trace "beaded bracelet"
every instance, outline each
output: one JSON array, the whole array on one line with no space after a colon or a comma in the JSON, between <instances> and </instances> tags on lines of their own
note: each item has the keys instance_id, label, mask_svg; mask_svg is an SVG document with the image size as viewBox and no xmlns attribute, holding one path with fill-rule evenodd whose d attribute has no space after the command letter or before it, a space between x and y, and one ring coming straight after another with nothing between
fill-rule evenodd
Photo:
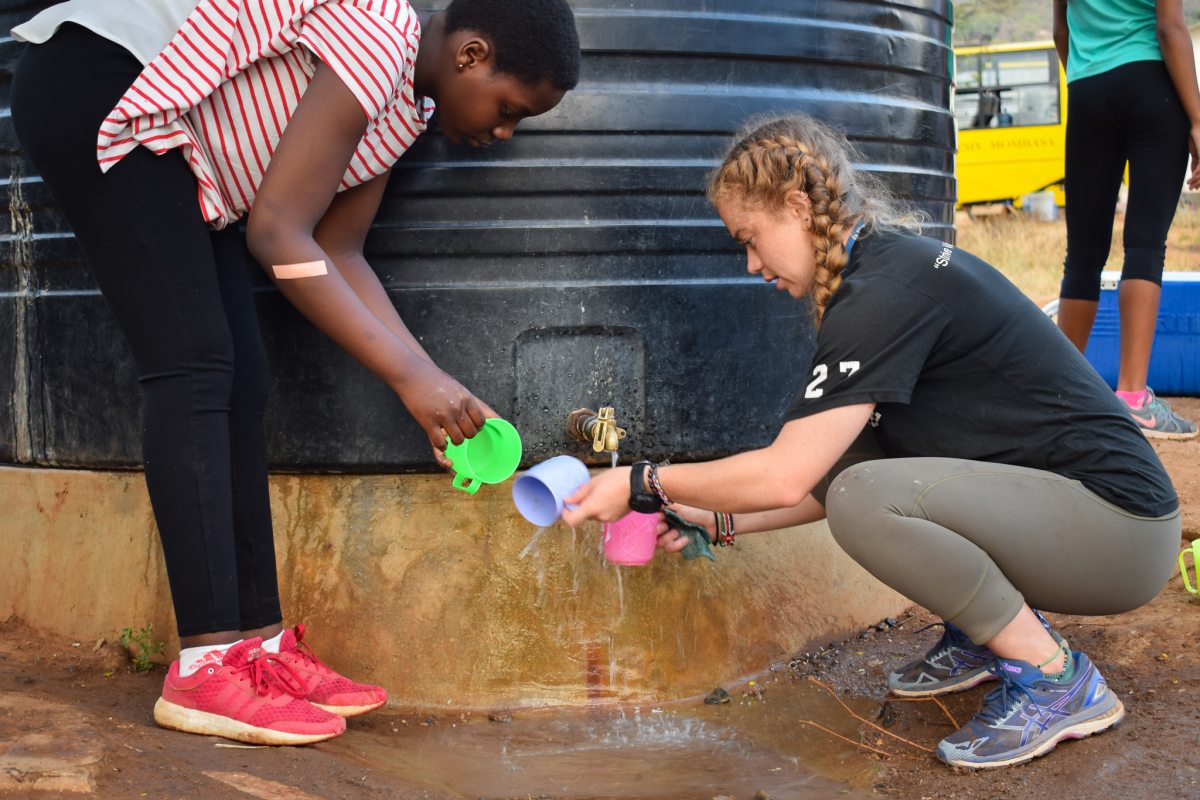
<instances>
[{"instance_id":1,"label":"beaded bracelet","mask_svg":"<svg viewBox=\"0 0 1200 800\"><path fill-rule=\"evenodd\" d=\"M716 519L716 531L715 542L719 547L734 546L736 533L732 514L714 512Z\"/></svg>"},{"instance_id":2,"label":"beaded bracelet","mask_svg":"<svg viewBox=\"0 0 1200 800\"><path fill-rule=\"evenodd\" d=\"M661 485L657 471L659 465L655 464L651 464L646 473L646 480L649 482L650 486L659 497L664 507L672 504L672 502L665 493Z\"/></svg>"}]
</instances>

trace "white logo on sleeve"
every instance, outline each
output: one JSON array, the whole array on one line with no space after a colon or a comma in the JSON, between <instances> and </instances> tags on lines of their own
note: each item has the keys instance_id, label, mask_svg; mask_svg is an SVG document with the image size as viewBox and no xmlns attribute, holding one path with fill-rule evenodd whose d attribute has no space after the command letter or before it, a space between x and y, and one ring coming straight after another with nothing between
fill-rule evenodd
<instances>
[{"instance_id":1,"label":"white logo on sleeve","mask_svg":"<svg viewBox=\"0 0 1200 800\"><path fill-rule=\"evenodd\" d=\"M812 371L813 379L806 388L804 396L807 399L815 399L823 396L824 390L821 386L828 378L829 370L826 364L816 364ZM858 360L838 362L838 371L842 374L848 376L853 374L861 368Z\"/></svg>"},{"instance_id":2,"label":"white logo on sleeve","mask_svg":"<svg viewBox=\"0 0 1200 800\"><path fill-rule=\"evenodd\" d=\"M953 245L947 243L943 243L943 248L933 263L934 269L940 269L940 268L948 265L953 251Z\"/></svg>"}]
</instances>

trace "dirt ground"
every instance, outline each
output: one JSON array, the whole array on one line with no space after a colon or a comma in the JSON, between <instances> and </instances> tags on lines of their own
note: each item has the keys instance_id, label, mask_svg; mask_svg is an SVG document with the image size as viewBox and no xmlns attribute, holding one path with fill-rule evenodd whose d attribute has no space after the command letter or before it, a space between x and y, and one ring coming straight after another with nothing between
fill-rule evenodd
<instances>
[{"instance_id":1,"label":"dirt ground","mask_svg":"<svg viewBox=\"0 0 1200 800\"><path fill-rule=\"evenodd\" d=\"M1064 743L1053 754L1024 766L984 773L952 770L938 763L928 751L954 727L935 703L890 701L883 690L888 668L913 657L936 639L937 630L918 631L933 618L917 607L895 620L786 662L758 684L769 694L817 678L880 727L860 723L848 714L827 721L831 733L795 724L795 739L825 748L840 747L841 779L853 773L845 794L921 800L1094 797L1200 799L1200 639L1200 601L1185 591L1177 574L1154 601L1139 610L1115 617L1049 617L1075 648L1089 653L1125 704L1128 716L1118 728L1089 739ZM431 790L370 766L333 742L306 748L247 748L234 743L159 730L150 714L161 685L162 672L133 673L123 650L115 642L76 642L44 634L12 620L0 624L0 798L20 797L191 798L458 798L461 794ZM1155 444L1184 502L1184 539L1200 538L1200 441ZM390 709L353 721L354 733L385 736L403 726L416 730L454 724L454 719L417 716ZM961 724L977 710L987 686L945 699L945 709ZM1200 419L1200 398L1173 401L1184 416ZM834 732L852 741L834 740Z\"/></svg>"}]
</instances>

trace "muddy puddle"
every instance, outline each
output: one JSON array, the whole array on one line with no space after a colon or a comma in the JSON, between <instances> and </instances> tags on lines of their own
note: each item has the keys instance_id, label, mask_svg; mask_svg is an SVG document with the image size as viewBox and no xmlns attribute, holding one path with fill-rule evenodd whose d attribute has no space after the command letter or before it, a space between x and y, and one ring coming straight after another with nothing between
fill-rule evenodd
<instances>
[{"instance_id":1,"label":"muddy puddle","mask_svg":"<svg viewBox=\"0 0 1200 800\"><path fill-rule=\"evenodd\" d=\"M669 705L521 711L510 714L484 714L431 717L388 713L369 731L359 731L323 746L333 755L426 788L468 798L664 798L759 797L812 799L865 797L879 764L849 745L797 722L808 718L857 738L858 723L825 692L790 676L768 677L752 685L745 683L731 690L732 700L724 705L705 705L698 700ZM859 713L870 717L878 708L876 703L851 703Z\"/></svg>"}]
</instances>

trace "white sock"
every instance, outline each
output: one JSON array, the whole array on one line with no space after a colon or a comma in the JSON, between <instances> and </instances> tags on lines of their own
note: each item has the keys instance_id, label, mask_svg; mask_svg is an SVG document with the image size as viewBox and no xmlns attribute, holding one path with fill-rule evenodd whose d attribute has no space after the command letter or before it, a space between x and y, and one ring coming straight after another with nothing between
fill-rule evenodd
<instances>
[{"instance_id":1,"label":"white sock","mask_svg":"<svg viewBox=\"0 0 1200 800\"><path fill-rule=\"evenodd\" d=\"M266 652L277 654L280 650L280 646L283 634L282 629L279 633L269 639L264 639L262 646Z\"/></svg>"},{"instance_id":2,"label":"white sock","mask_svg":"<svg viewBox=\"0 0 1200 800\"><path fill-rule=\"evenodd\" d=\"M179 656L179 677L187 677L208 663L220 663L222 657L226 650L241 640L221 645L206 645L181 649Z\"/></svg>"}]
</instances>

